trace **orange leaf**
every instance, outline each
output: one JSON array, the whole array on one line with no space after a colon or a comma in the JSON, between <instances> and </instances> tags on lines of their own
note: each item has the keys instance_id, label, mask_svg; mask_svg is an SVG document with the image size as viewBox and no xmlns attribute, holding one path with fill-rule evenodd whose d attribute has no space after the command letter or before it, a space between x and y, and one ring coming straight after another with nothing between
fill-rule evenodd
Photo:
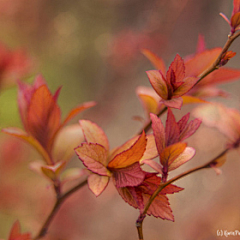
<instances>
[{"instance_id":1,"label":"orange leaf","mask_svg":"<svg viewBox=\"0 0 240 240\"><path fill-rule=\"evenodd\" d=\"M86 102L75 108L70 111L62 124L62 126L64 125L74 117L81 112L96 105L96 103L92 101L90 102Z\"/></svg>"},{"instance_id":2,"label":"orange leaf","mask_svg":"<svg viewBox=\"0 0 240 240\"><path fill-rule=\"evenodd\" d=\"M175 159L172 163L169 164L168 171L171 171L179 167L188 161L192 159L195 154L195 149L190 147L186 147L184 151L176 158Z\"/></svg>"},{"instance_id":3,"label":"orange leaf","mask_svg":"<svg viewBox=\"0 0 240 240\"><path fill-rule=\"evenodd\" d=\"M186 143L179 143L181 142L174 144L167 147L161 152L160 157L160 161L163 166L170 166L173 162L185 149L187 145Z\"/></svg>"},{"instance_id":4,"label":"orange leaf","mask_svg":"<svg viewBox=\"0 0 240 240\"><path fill-rule=\"evenodd\" d=\"M83 132L85 137L85 140L89 143L97 143L101 145L108 151L109 151L109 146L108 139L103 130L96 124L88 120L80 120L79 122L81 127L82 127Z\"/></svg>"},{"instance_id":5,"label":"orange leaf","mask_svg":"<svg viewBox=\"0 0 240 240\"><path fill-rule=\"evenodd\" d=\"M106 149L103 146L96 143L82 143L79 147L75 148L75 151L80 159L83 163L88 169L89 170L100 175L109 176L111 175L107 168L106 169L108 158L108 153Z\"/></svg>"},{"instance_id":6,"label":"orange leaf","mask_svg":"<svg viewBox=\"0 0 240 240\"><path fill-rule=\"evenodd\" d=\"M21 129L14 127L8 127L10 128L6 128L2 129L2 133L3 132L10 135L14 136L23 140L27 142L35 148L43 157L47 164L51 164L52 162L49 155L48 154L39 142L33 137Z\"/></svg>"},{"instance_id":7,"label":"orange leaf","mask_svg":"<svg viewBox=\"0 0 240 240\"><path fill-rule=\"evenodd\" d=\"M188 104L203 103L209 103L205 100L201 99L197 97L185 95L183 97L182 95L183 102L183 106L184 104Z\"/></svg>"},{"instance_id":8,"label":"orange leaf","mask_svg":"<svg viewBox=\"0 0 240 240\"><path fill-rule=\"evenodd\" d=\"M90 190L94 193L96 197L100 195L104 190L107 186L109 181L109 177L107 176L101 176L97 174L91 174L88 178L88 185Z\"/></svg>"},{"instance_id":9,"label":"orange leaf","mask_svg":"<svg viewBox=\"0 0 240 240\"><path fill-rule=\"evenodd\" d=\"M220 48L215 48L213 49L204 51L200 53L195 55L194 57L190 59L185 62L185 76L193 76L197 77L198 76L205 70L211 66L217 58L221 52L223 50Z\"/></svg>"},{"instance_id":10,"label":"orange leaf","mask_svg":"<svg viewBox=\"0 0 240 240\"><path fill-rule=\"evenodd\" d=\"M159 96L163 99L167 100L168 98L168 90L167 86L166 81L160 72L156 70L151 70L146 72L148 76L150 82L152 86Z\"/></svg>"},{"instance_id":11,"label":"orange leaf","mask_svg":"<svg viewBox=\"0 0 240 240\"><path fill-rule=\"evenodd\" d=\"M147 58L148 58L148 59L156 69L161 70L161 71L165 76L166 70L166 69L164 61L159 57L155 54L150 51L151 50L146 49L142 49L141 51L143 55Z\"/></svg>"},{"instance_id":12,"label":"orange leaf","mask_svg":"<svg viewBox=\"0 0 240 240\"><path fill-rule=\"evenodd\" d=\"M28 130L42 145L45 148L50 152L51 151L52 143L53 138L60 126L60 119L61 115L60 110L52 95L48 89L46 85L43 85L37 89L32 96L28 111Z\"/></svg>"},{"instance_id":13,"label":"orange leaf","mask_svg":"<svg viewBox=\"0 0 240 240\"><path fill-rule=\"evenodd\" d=\"M159 102L161 98L159 97L155 91L151 88L141 86L136 89L136 92L146 113L148 119L149 117L149 113L152 113L157 114L159 111L161 107L161 105Z\"/></svg>"},{"instance_id":14,"label":"orange leaf","mask_svg":"<svg viewBox=\"0 0 240 240\"><path fill-rule=\"evenodd\" d=\"M147 140L144 132L143 132L136 142L127 150L122 152L118 154L109 162L108 167L111 168L122 168L127 167L137 162L139 162L144 154L146 148Z\"/></svg>"}]
</instances>

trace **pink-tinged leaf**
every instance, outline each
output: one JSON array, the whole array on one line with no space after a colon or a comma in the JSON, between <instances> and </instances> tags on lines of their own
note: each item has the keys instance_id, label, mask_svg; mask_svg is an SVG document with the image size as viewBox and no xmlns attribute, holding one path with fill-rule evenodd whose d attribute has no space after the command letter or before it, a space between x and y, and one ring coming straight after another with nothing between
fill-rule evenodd
<instances>
[{"instance_id":1,"label":"pink-tinged leaf","mask_svg":"<svg viewBox=\"0 0 240 240\"><path fill-rule=\"evenodd\" d=\"M152 127L155 140L157 149L159 154L160 154L165 147L166 143L165 136L165 130L161 120L154 114L150 114L150 115L152 122Z\"/></svg>"},{"instance_id":2,"label":"pink-tinged leaf","mask_svg":"<svg viewBox=\"0 0 240 240\"><path fill-rule=\"evenodd\" d=\"M67 161L71 159L71 157L75 154L74 149L75 147L80 145L84 140L84 136L81 128L79 124L75 124L73 125L66 126L62 128L61 128L54 142L53 150L52 154L55 161Z\"/></svg>"},{"instance_id":3,"label":"pink-tinged leaf","mask_svg":"<svg viewBox=\"0 0 240 240\"><path fill-rule=\"evenodd\" d=\"M131 187L140 185L144 179L145 175L145 174L140 167L139 163L135 163L130 166L125 168L114 169L113 174L114 180L115 178L116 187L118 188L130 186Z\"/></svg>"},{"instance_id":4,"label":"pink-tinged leaf","mask_svg":"<svg viewBox=\"0 0 240 240\"><path fill-rule=\"evenodd\" d=\"M166 146L168 146L175 143L179 141L180 132L179 127L172 112L170 108L169 107L167 117L165 130L166 134Z\"/></svg>"},{"instance_id":5,"label":"pink-tinged leaf","mask_svg":"<svg viewBox=\"0 0 240 240\"><path fill-rule=\"evenodd\" d=\"M131 195L132 195L138 206L138 208L140 211L140 213L142 213L144 209L144 203L142 193L140 189L139 188L129 187L128 188L128 189Z\"/></svg>"},{"instance_id":6,"label":"pink-tinged leaf","mask_svg":"<svg viewBox=\"0 0 240 240\"><path fill-rule=\"evenodd\" d=\"M141 161L142 164L146 164L156 171L157 172L161 174L162 174L162 166L158 163L153 160L143 159L145 160Z\"/></svg>"},{"instance_id":7,"label":"pink-tinged leaf","mask_svg":"<svg viewBox=\"0 0 240 240\"><path fill-rule=\"evenodd\" d=\"M145 111L147 118L149 118L149 114L152 113L156 114L160 111L161 107L161 105L159 102L161 98L159 96L155 91L151 88L141 86L136 89L136 92Z\"/></svg>"},{"instance_id":8,"label":"pink-tinged leaf","mask_svg":"<svg viewBox=\"0 0 240 240\"><path fill-rule=\"evenodd\" d=\"M208 103L208 101L202 99L197 97L185 95L181 97L183 101L183 105L186 104L191 104L204 103Z\"/></svg>"},{"instance_id":9,"label":"pink-tinged leaf","mask_svg":"<svg viewBox=\"0 0 240 240\"><path fill-rule=\"evenodd\" d=\"M201 120L196 118L196 119L193 120L189 122L189 124L185 127L186 128L182 130L180 134L180 138L178 138L182 141L194 134L200 126L202 121Z\"/></svg>"},{"instance_id":10,"label":"pink-tinged leaf","mask_svg":"<svg viewBox=\"0 0 240 240\"><path fill-rule=\"evenodd\" d=\"M41 169L44 175L46 176L53 181L57 180L62 172L65 168L66 166L66 162L59 162L54 165L42 166Z\"/></svg>"},{"instance_id":11,"label":"pink-tinged leaf","mask_svg":"<svg viewBox=\"0 0 240 240\"><path fill-rule=\"evenodd\" d=\"M109 181L109 177L107 176L102 176L95 174L91 174L88 178L88 184L89 188L95 195L97 197L104 191L107 186Z\"/></svg>"},{"instance_id":12,"label":"pink-tinged leaf","mask_svg":"<svg viewBox=\"0 0 240 240\"><path fill-rule=\"evenodd\" d=\"M201 52L205 51L206 48L205 39L203 35L199 34L198 39L197 47L196 51L197 53L201 53Z\"/></svg>"},{"instance_id":13,"label":"pink-tinged leaf","mask_svg":"<svg viewBox=\"0 0 240 240\"><path fill-rule=\"evenodd\" d=\"M163 166L170 166L179 155L183 153L187 146L187 144L185 143L176 143L174 144L169 146L164 149L160 155L160 161Z\"/></svg>"},{"instance_id":14,"label":"pink-tinged leaf","mask_svg":"<svg viewBox=\"0 0 240 240\"><path fill-rule=\"evenodd\" d=\"M240 70L231 68L227 68L224 67L220 68L218 70L211 73L202 80L199 82L197 86L202 86L219 84L224 83L235 81L239 79L240 77Z\"/></svg>"},{"instance_id":15,"label":"pink-tinged leaf","mask_svg":"<svg viewBox=\"0 0 240 240\"><path fill-rule=\"evenodd\" d=\"M197 77L205 70L211 66L217 58L221 52L223 50L220 48L213 48L215 49L207 50L206 50L196 55L190 59L186 61L185 62L185 75L186 77L190 76Z\"/></svg>"},{"instance_id":16,"label":"pink-tinged leaf","mask_svg":"<svg viewBox=\"0 0 240 240\"><path fill-rule=\"evenodd\" d=\"M27 129L27 124L28 126L27 119L27 113L28 107L31 101L32 96L36 89L43 85L45 85L45 82L43 78L39 75L40 76L37 76L33 85L32 86L26 83L19 81L17 81L18 85L18 104L19 110L24 128Z\"/></svg>"},{"instance_id":17,"label":"pink-tinged leaf","mask_svg":"<svg viewBox=\"0 0 240 240\"><path fill-rule=\"evenodd\" d=\"M124 168L129 166L135 163L140 161L143 156L146 149L147 140L146 137L145 133L143 132L136 142L127 150L122 152L118 154L109 162L108 167L111 168Z\"/></svg>"},{"instance_id":18,"label":"pink-tinged leaf","mask_svg":"<svg viewBox=\"0 0 240 240\"><path fill-rule=\"evenodd\" d=\"M96 143L82 143L79 147L75 148L75 151L78 156L85 166L91 171L97 174L105 176L111 176L110 172L106 169L108 158L108 153L106 149L103 146Z\"/></svg>"},{"instance_id":19,"label":"pink-tinged leaf","mask_svg":"<svg viewBox=\"0 0 240 240\"><path fill-rule=\"evenodd\" d=\"M240 133L240 113L237 111L233 109L229 109L222 105L218 104L208 104L202 106L195 109L194 108L193 114L198 117L201 118L204 124L210 127L214 127L216 128L228 138L233 142L237 141L239 139Z\"/></svg>"},{"instance_id":20,"label":"pink-tinged leaf","mask_svg":"<svg viewBox=\"0 0 240 240\"><path fill-rule=\"evenodd\" d=\"M157 157L158 155L158 153L156 145L154 136L151 134L146 136L147 140L147 144L146 149L143 156L140 161L140 163L145 159L153 159Z\"/></svg>"},{"instance_id":21,"label":"pink-tinged leaf","mask_svg":"<svg viewBox=\"0 0 240 240\"><path fill-rule=\"evenodd\" d=\"M233 8L232 15L233 15L240 11L240 0L234 0L233 3Z\"/></svg>"},{"instance_id":22,"label":"pink-tinged leaf","mask_svg":"<svg viewBox=\"0 0 240 240\"><path fill-rule=\"evenodd\" d=\"M57 102L58 98L62 88L62 86L60 86L56 91L53 96L54 101Z\"/></svg>"},{"instance_id":23,"label":"pink-tinged leaf","mask_svg":"<svg viewBox=\"0 0 240 240\"><path fill-rule=\"evenodd\" d=\"M233 3L233 8L232 15L233 15L240 11L240 0L234 0Z\"/></svg>"},{"instance_id":24,"label":"pink-tinged leaf","mask_svg":"<svg viewBox=\"0 0 240 240\"><path fill-rule=\"evenodd\" d=\"M148 59L157 70L161 70L161 71L165 76L166 71L166 67L164 61L159 57L155 54L150 51L151 50L146 49L142 49L141 51L143 55L147 58L148 58Z\"/></svg>"},{"instance_id":25,"label":"pink-tinged leaf","mask_svg":"<svg viewBox=\"0 0 240 240\"><path fill-rule=\"evenodd\" d=\"M96 105L96 103L92 101L90 102L86 102L75 108L70 111L64 121L62 125L64 125L68 122L74 117L81 112Z\"/></svg>"},{"instance_id":26,"label":"pink-tinged leaf","mask_svg":"<svg viewBox=\"0 0 240 240\"><path fill-rule=\"evenodd\" d=\"M184 83L182 84L174 91L173 96L177 96L178 97L183 95L190 91L194 86L197 83L198 79L199 78L194 77L187 77L184 79Z\"/></svg>"},{"instance_id":27,"label":"pink-tinged leaf","mask_svg":"<svg viewBox=\"0 0 240 240\"><path fill-rule=\"evenodd\" d=\"M53 138L55 134L59 128L60 124L61 113L59 107L54 100L52 95L48 89L46 85L43 85L37 89L32 96L30 104L28 110L28 116L27 118L28 126L27 130L37 139L48 152L51 152L51 148L53 143Z\"/></svg>"},{"instance_id":28,"label":"pink-tinged leaf","mask_svg":"<svg viewBox=\"0 0 240 240\"><path fill-rule=\"evenodd\" d=\"M171 163L170 164L168 168L169 171L171 171L179 167L188 161L192 159L195 154L195 149L190 147L186 147L184 151Z\"/></svg>"},{"instance_id":29,"label":"pink-tinged leaf","mask_svg":"<svg viewBox=\"0 0 240 240\"><path fill-rule=\"evenodd\" d=\"M119 194L123 199L123 200L131 206L137 209L138 208L138 204L134 198L132 194L132 192L130 192L129 188L125 187L126 188L117 188L117 190Z\"/></svg>"},{"instance_id":30,"label":"pink-tinged leaf","mask_svg":"<svg viewBox=\"0 0 240 240\"><path fill-rule=\"evenodd\" d=\"M147 212L148 215L152 215L155 217L164 219L172 221L174 221L174 217L171 210L170 205L166 196L162 195L158 195L154 200L150 206ZM150 197L150 195L143 195L144 199L144 200L145 205L148 201Z\"/></svg>"},{"instance_id":31,"label":"pink-tinged leaf","mask_svg":"<svg viewBox=\"0 0 240 240\"><path fill-rule=\"evenodd\" d=\"M159 71L155 70L151 70L146 72L148 76L150 82L152 86L159 96L163 99L167 100L168 98L168 90L167 86L166 81L163 76Z\"/></svg>"},{"instance_id":32,"label":"pink-tinged leaf","mask_svg":"<svg viewBox=\"0 0 240 240\"><path fill-rule=\"evenodd\" d=\"M165 195L166 194L172 194L177 193L183 190L184 190L184 188L176 186L177 185L170 184L162 190L159 194Z\"/></svg>"},{"instance_id":33,"label":"pink-tinged leaf","mask_svg":"<svg viewBox=\"0 0 240 240\"><path fill-rule=\"evenodd\" d=\"M49 155L48 154L39 142L33 137L21 129L14 127L8 127L10 128L6 128L2 129L2 133L3 132L10 135L14 136L23 140L27 142L35 148L42 156L46 162L47 164L51 164L52 162Z\"/></svg>"},{"instance_id":34,"label":"pink-tinged leaf","mask_svg":"<svg viewBox=\"0 0 240 240\"><path fill-rule=\"evenodd\" d=\"M166 77L168 82L170 83L172 82L171 79L172 76L171 75L172 70L174 73L176 78L176 82L182 82L185 76L185 68L183 59L177 54L174 59L170 66L168 72L167 70L167 75Z\"/></svg>"},{"instance_id":35,"label":"pink-tinged leaf","mask_svg":"<svg viewBox=\"0 0 240 240\"><path fill-rule=\"evenodd\" d=\"M180 97L178 98L173 98L170 100L161 100L162 103L167 107L172 108L181 109L181 107L183 103L183 99Z\"/></svg>"},{"instance_id":36,"label":"pink-tinged leaf","mask_svg":"<svg viewBox=\"0 0 240 240\"><path fill-rule=\"evenodd\" d=\"M184 130L186 126L190 116L190 113L188 113L182 117L177 123L179 130L180 133Z\"/></svg>"},{"instance_id":37,"label":"pink-tinged leaf","mask_svg":"<svg viewBox=\"0 0 240 240\"><path fill-rule=\"evenodd\" d=\"M85 138L85 140L89 143L96 143L101 144L108 152L109 150L109 144L108 139L103 130L96 124L88 120L80 120L79 122L84 134Z\"/></svg>"}]
</instances>

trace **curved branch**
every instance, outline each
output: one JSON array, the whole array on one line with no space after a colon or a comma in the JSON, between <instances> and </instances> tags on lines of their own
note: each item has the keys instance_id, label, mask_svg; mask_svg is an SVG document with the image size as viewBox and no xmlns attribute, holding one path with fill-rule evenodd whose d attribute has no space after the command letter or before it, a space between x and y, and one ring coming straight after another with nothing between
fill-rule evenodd
<instances>
[{"instance_id":1,"label":"curved branch","mask_svg":"<svg viewBox=\"0 0 240 240\"><path fill-rule=\"evenodd\" d=\"M191 169L183 173L176 176L164 183L161 183L159 186L151 196L148 201L144 208L143 212L140 214L136 222L136 226L138 231L139 239L139 240L143 240L143 236L142 227L143 221L146 216L148 210L153 201L158 194L166 187L176 181L186 176L203 169L210 168L211 168L211 165L216 163L216 159L217 160L226 154L230 149L231 148L226 148L225 150L220 153L220 154L210 161L202 165Z\"/></svg>"}]
</instances>

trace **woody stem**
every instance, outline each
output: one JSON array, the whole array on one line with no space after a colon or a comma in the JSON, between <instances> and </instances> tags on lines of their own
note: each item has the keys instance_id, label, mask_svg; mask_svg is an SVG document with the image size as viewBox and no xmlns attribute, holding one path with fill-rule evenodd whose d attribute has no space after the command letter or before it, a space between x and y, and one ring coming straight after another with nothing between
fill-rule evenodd
<instances>
[{"instance_id":1,"label":"woody stem","mask_svg":"<svg viewBox=\"0 0 240 240\"><path fill-rule=\"evenodd\" d=\"M199 79L195 85L198 83L209 74L215 70L217 70L222 59L222 58L224 55L226 53L233 42L234 40L240 36L240 31L232 35L230 35L229 34L228 39L225 44L224 47L223 47L221 52L218 57L212 65L202 73L199 77Z\"/></svg>"},{"instance_id":2,"label":"woody stem","mask_svg":"<svg viewBox=\"0 0 240 240\"><path fill-rule=\"evenodd\" d=\"M213 159L206 163L200 166L196 167L184 172L185 173L180 174L165 182L162 182L159 186L151 196L145 206L143 211L139 216L136 222L137 231L138 231L139 240L143 240L143 233L142 229L143 221L146 216L148 210L150 206L158 194L166 187L176 181L186 176L198 171L202 169L210 168L212 164L216 163L216 160L220 158L226 154L230 149L231 148L226 148L226 149Z\"/></svg>"}]
</instances>

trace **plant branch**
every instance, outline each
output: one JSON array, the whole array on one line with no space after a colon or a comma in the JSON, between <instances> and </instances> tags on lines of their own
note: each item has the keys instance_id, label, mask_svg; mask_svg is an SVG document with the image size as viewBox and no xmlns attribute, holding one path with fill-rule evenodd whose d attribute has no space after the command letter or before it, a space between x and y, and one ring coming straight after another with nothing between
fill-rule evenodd
<instances>
[{"instance_id":1,"label":"plant branch","mask_svg":"<svg viewBox=\"0 0 240 240\"><path fill-rule=\"evenodd\" d=\"M202 73L199 77L199 79L195 85L198 83L209 74L215 70L217 70L218 69L223 56L224 56L225 52L226 53L233 42L234 40L240 36L240 31L232 35L230 34L228 37L228 39L225 44L224 47L223 47L221 52L218 57L212 65Z\"/></svg>"},{"instance_id":2,"label":"plant branch","mask_svg":"<svg viewBox=\"0 0 240 240\"><path fill-rule=\"evenodd\" d=\"M216 161L227 153L230 149L231 148L226 148L225 150L220 153L220 154L210 161L202 165L191 169L183 173L176 176L164 183L161 183L159 186L151 196L148 201L144 208L143 212L140 214L136 222L136 226L138 231L139 240L143 240L143 236L142 227L143 221L146 216L148 210L153 201L158 194L166 187L170 184L190 174L206 168L211 168L211 166L216 164Z\"/></svg>"},{"instance_id":3,"label":"plant branch","mask_svg":"<svg viewBox=\"0 0 240 240\"><path fill-rule=\"evenodd\" d=\"M35 240L41 239L41 238L45 236L52 221L58 211L65 200L71 195L81 188L87 184L87 180L84 180L84 181L74 187L62 195L58 197L53 208L48 217L44 223L42 227L37 235L34 239Z\"/></svg>"},{"instance_id":4,"label":"plant branch","mask_svg":"<svg viewBox=\"0 0 240 240\"><path fill-rule=\"evenodd\" d=\"M210 67L200 74L199 79L196 83L195 85L196 85L203 79L212 72L216 70L220 67L220 63L225 53L226 53L233 42L234 40L240 36L240 31L232 35L229 35L227 40L221 52L218 57L215 61ZM139 131L137 135L140 135L144 129L145 132L148 132L150 129L152 123L150 119L149 122ZM166 107L162 109L157 115L159 118L167 109L167 107Z\"/></svg>"},{"instance_id":5,"label":"plant branch","mask_svg":"<svg viewBox=\"0 0 240 240\"><path fill-rule=\"evenodd\" d=\"M144 131L146 134L151 128L152 121L150 119L149 122L136 134L139 135ZM156 115L159 117L167 111L167 107L165 107Z\"/></svg>"}]
</instances>

